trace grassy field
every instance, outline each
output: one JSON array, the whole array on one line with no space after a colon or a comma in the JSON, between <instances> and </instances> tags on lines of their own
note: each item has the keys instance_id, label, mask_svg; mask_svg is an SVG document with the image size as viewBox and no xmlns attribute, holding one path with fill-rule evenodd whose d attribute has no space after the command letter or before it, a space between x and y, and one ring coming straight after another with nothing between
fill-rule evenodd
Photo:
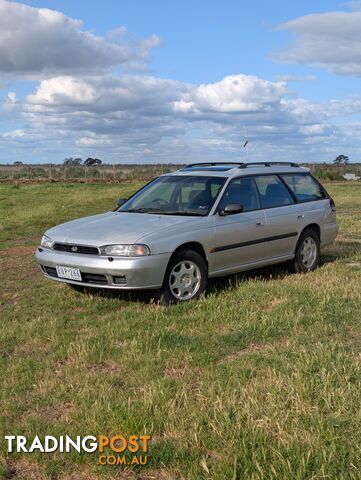
<instances>
[{"instance_id":1,"label":"grassy field","mask_svg":"<svg viewBox=\"0 0 361 480\"><path fill-rule=\"evenodd\" d=\"M209 295L198 302L164 308L149 302L149 296L141 294L81 295L60 284L44 280L34 261L33 253L43 231L55 224L80 216L108 210L114 207L116 198L126 196L140 185L133 183L125 186L86 184L0 185L0 478L28 480L60 479L64 480L127 479L288 479L361 479L361 356L361 184L328 185L328 189L336 201L341 229L338 242L323 252L321 267L308 275L290 275L282 268L272 268L212 281ZM97 466L97 454L59 453L6 454L3 435L92 435L117 433L151 435L149 465L140 467Z\"/></svg>"}]
</instances>

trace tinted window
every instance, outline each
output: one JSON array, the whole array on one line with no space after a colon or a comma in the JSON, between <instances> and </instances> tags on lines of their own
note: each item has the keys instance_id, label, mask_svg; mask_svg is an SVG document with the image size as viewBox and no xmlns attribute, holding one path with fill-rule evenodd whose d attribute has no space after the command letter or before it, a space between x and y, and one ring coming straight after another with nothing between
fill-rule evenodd
<instances>
[{"instance_id":1,"label":"tinted window","mask_svg":"<svg viewBox=\"0 0 361 480\"><path fill-rule=\"evenodd\" d=\"M282 175L283 180L284 180L295 195L298 201L302 202L309 201L317 200L325 198L325 194L318 184L314 180L310 175Z\"/></svg>"},{"instance_id":2,"label":"tinted window","mask_svg":"<svg viewBox=\"0 0 361 480\"><path fill-rule=\"evenodd\" d=\"M242 178L238 178L230 182L222 199L220 203L221 209L225 207L226 205L231 203L236 204L241 204L243 207L243 211L255 210L260 208L260 204L258 192L253 178L249 177L244 177Z\"/></svg>"},{"instance_id":3,"label":"tinted window","mask_svg":"<svg viewBox=\"0 0 361 480\"><path fill-rule=\"evenodd\" d=\"M268 208L287 205L292 204L293 200L289 192L286 187L278 177L273 175L268 175L266 176L256 176L255 181L258 187L261 199L262 207L264 208Z\"/></svg>"}]
</instances>

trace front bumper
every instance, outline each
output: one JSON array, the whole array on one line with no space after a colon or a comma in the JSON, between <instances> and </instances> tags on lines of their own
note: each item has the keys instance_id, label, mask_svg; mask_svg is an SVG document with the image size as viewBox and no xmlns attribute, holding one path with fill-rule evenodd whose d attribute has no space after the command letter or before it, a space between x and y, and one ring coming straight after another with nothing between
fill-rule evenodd
<instances>
[{"instance_id":1,"label":"front bumper","mask_svg":"<svg viewBox=\"0 0 361 480\"><path fill-rule=\"evenodd\" d=\"M112 257L112 261L107 257L94 255L78 254L56 251L39 247L36 251L35 256L37 261L41 268L44 275L50 279L72 284L113 289L131 290L134 289L156 289L162 286L165 273L171 253L166 253L141 257ZM64 266L78 268L82 275L82 281L69 280L57 277L56 266Z\"/></svg>"}]
</instances>

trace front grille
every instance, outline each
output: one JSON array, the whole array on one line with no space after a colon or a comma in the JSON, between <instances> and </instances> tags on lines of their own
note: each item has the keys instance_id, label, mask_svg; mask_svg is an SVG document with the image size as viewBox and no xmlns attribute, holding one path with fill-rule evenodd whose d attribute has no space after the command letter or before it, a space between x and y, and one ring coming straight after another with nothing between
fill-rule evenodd
<instances>
[{"instance_id":1,"label":"front grille","mask_svg":"<svg viewBox=\"0 0 361 480\"><path fill-rule=\"evenodd\" d=\"M82 281L85 283L101 285L106 285L108 284L107 277L104 275L98 274L82 273Z\"/></svg>"},{"instance_id":2,"label":"front grille","mask_svg":"<svg viewBox=\"0 0 361 480\"><path fill-rule=\"evenodd\" d=\"M107 278L105 275L99 274L87 273L81 272L82 280L80 283L84 283L96 285L107 285L108 283ZM46 266L42 267L46 274L52 277L59 278L57 274L56 268L52 267L51 267Z\"/></svg>"},{"instance_id":3,"label":"front grille","mask_svg":"<svg viewBox=\"0 0 361 480\"><path fill-rule=\"evenodd\" d=\"M53 244L53 249L59 251L81 254L98 255L100 250L96 247L81 245L76 244L58 243L58 242Z\"/></svg>"}]
</instances>

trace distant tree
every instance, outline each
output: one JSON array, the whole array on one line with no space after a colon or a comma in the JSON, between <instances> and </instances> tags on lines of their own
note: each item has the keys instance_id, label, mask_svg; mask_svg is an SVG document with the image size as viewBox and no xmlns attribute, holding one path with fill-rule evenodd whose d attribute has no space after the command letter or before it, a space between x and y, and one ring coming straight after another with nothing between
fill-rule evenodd
<instances>
[{"instance_id":1,"label":"distant tree","mask_svg":"<svg viewBox=\"0 0 361 480\"><path fill-rule=\"evenodd\" d=\"M87 166L97 166L102 164L102 160L101 160L97 158L93 158L89 157L84 161L84 165Z\"/></svg>"},{"instance_id":2,"label":"distant tree","mask_svg":"<svg viewBox=\"0 0 361 480\"><path fill-rule=\"evenodd\" d=\"M15 166L19 166L24 165L22 161L14 161L13 164Z\"/></svg>"},{"instance_id":3,"label":"distant tree","mask_svg":"<svg viewBox=\"0 0 361 480\"><path fill-rule=\"evenodd\" d=\"M80 158L75 158L72 157L64 159L63 164L69 166L76 166L81 165L82 161L82 159Z\"/></svg>"},{"instance_id":4,"label":"distant tree","mask_svg":"<svg viewBox=\"0 0 361 480\"><path fill-rule=\"evenodd\" d=\"M333 163L337 165L345 165L349 163L349 157L345 155L341 154L336 157Z\"/></svg>"}]
</instances>

